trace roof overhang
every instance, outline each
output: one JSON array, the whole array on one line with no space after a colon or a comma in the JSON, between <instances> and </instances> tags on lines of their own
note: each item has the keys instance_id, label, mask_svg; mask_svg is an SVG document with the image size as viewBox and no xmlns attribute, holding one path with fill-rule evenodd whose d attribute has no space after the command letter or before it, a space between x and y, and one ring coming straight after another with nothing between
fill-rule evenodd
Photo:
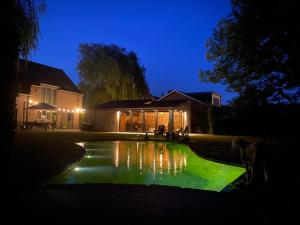
<instances>
[{"instance_id":1,"label":"roof overhang","mask_svg":"<svg viewBox=\"0 0 300 225\"><path fill-rule=\"evenodd\" d=\"M91 109L94 109L96 111L132 111L161 111L178 110L186 110L188 106L188 102L184 102L175 106L167 106L158 107L160 106L154 107L123 107L105 108L98 108L94 107Z\"/></svg>"}]
</instances>

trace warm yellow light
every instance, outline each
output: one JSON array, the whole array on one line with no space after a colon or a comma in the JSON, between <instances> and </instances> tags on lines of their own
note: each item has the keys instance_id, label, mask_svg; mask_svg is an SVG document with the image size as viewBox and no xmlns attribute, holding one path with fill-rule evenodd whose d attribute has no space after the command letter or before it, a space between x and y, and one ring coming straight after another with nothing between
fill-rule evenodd
<instances>
[{"instance_id":1,"label":"warm yellow light","mask_svg":"<svg viewBox=\"0 0 300 225\"><path fill-rule=\"evenodd\" d=\"M29 102L31 104L34 102L30 99Z\"/></svg>"},{"instance_id":2,"label":"warm yellow light","mask_svg":"<svg viewBox=\"0 0 300 225\"><path fill-rule=\"evenodd\" d=\"M163 113L165 112L160 112L161 115L165 114Z\"/></svg>"},{"instance_id":3,"label":"warm yellow light","mask_svg":"<svg viewBox=\"0 0 300 225\"><path fill-rule=\"evenodd\" d=\"M61 111L61 108L60 108L57 110Z\"/></svg>"},{"instance_id":4,"label":"warm yellow light","mask_svg":"<svg viewBox=\"0 0 300 225\"><path fill-rule=\"evenodd\" d=\"M76 108L76 112L79 113L81 110L78 108Z\"/></svg>"},{"instance_id":5,"label":"warm yellow light","mask_svg":"<svg viewBox=\"0 0 300 225\"><path fill-rule=\"evenodd\" d=\"M71 112L70 111L68 108L67 112Z\"/></svg>"},{"instance_id":6,"label":"warm yellow light","mask_svg":"<svg viewBox=\"0 0 300 225\"><path fill-rule=\"evenodd\" d=\"M85 112L85 109L82 109L83 112Z\"/></svg>"},{"instance_id":7,"label":"warm yellow light","mask_svg":"<svg viewBox=\"0 0 300 225\"><path fill-rule=\"evenodd\" d=\"M73 170L78 171L79 171L79 167L77 167Z\"/></svg>"},{"instance_id":8,"label":"warm yellow light","mask_svg":"<svg viewBox=\"0 0 300 225\"><path fill-rule=\"evenodd\" d=\"M65 109L64 109L61 111L65 112Z\"/></svg>"}]
</instances>

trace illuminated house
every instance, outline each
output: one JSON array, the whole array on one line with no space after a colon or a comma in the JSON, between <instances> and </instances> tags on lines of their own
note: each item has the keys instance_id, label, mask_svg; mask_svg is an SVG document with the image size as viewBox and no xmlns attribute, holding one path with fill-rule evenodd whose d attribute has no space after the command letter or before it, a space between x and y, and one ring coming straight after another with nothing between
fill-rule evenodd
<instances>
[{"instance_id":1,"label":"illuminated house","mask_svg":"<svg viewBox=\"0 0 300 225\"><path fill-rule=\"evenodd\" d=\"M84 110L82 109L83 99L83 94L70 79L63 70L33 62L20 60L20 73L18 85L18 94L16 100L17 114L16 112L17 120L17 126L18 128L22 127L29 122L39 122L41 123L46 122L54 124L56 128L68 128L70 129L79 128L80 117Z\"/></svg>"},{"instance_id":2,"label":"illuminated house","mask_svg":"<svg viewBox=\"0 0 300 225\"><path fill-rule=\"evenodd\" d=\"M157 100L144 99L142 100L127 100L113 101L97 105L89 109L86 118L92 125L95 130L104 131L125 132L152 132L157 129L159 125L165 125L166 131L176 131L187 126L191 129L191 132L208 133L208 111L211 105L220 106L221 102L221 96L214 92L202 92L186 93L178 91L172 91Z\"/></svg>"}]
</instances>

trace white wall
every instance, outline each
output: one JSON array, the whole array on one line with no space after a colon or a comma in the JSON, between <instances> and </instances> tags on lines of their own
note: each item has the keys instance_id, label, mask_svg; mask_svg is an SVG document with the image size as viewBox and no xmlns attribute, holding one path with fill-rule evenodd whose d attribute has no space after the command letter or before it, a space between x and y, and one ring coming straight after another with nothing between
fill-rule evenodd
<instances>
[{"instance_id":1,"label":"white wall","mask_svg":"<svg viewBox=\"0 0 300 225\"><path fill-rule=\"evenodd\" d=\"M104 131L113 132L111 131L117 132L118 130L118 124L117 111L94 111L92 120L94 129L100 131Z\"/></svg>"}]
</instances>

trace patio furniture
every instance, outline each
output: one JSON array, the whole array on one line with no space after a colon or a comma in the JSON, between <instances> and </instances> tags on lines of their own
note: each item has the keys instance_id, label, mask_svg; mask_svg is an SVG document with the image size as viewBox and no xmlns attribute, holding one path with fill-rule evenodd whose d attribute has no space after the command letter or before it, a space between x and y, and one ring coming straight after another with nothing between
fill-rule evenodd
<instances>
[{"instance_id":1,"label":"patio furniture","mask_svg":"<svg viewBox=\"0 0 300 225\"><path fill-rule=\"evenodd\" d=\"M176 133L174 132L166 132L166 140L174 140L176 137Z\"/></svg>"},{"instance_id":2,"label":"patio furniture","mask_svg":"<svg viewBox=\"0 0 300 225\"><path fill-rule=\"evenodd\" d=\"M190 131L189 126L186 126L184 130L183 131L183 140L185 141L189 140L189 135Z\"/></svg>"},{"instance_id":3,"label":"patio furniture","mask_svg":"<svg viewBox=\"0 0 300 225\"><path fill-rule=\"evenodd\" d=\"M177 131L176 132L175 136L177 140L181 141L185 141L189 140L189 131L190 133L189 128L189 126L186 126L184 130L182 127Z\"/></svg>"},{"instance_id":4,"label":"patio furniture","mask_svg":"<svg viewBox=\"0 0 300 225\"><path fill-rule=\"evenodd\" d=\"M55 111L57 110L57 107L53 105L51 105L47 103L42 102L40 103L39 103L35 105L28 107L28 109L37 110L47 110L52 111L50 110Z\"/></svg>"},{"instance_id":5,"label":"patio furniture","mask_svg":"<svg viewBox=\"0 0 300 225\"><path fill-rule=\"evenodd\" d=\"M50 127L53 131L55 127L56 129L56 123L52 122L52 123L48 121L31 121L29 122L25 122L24 124L26 129L39 130L48 130Z\"/></svg>"},{"instance_id":6,"label":"patio furniture","mask_svg":"<svg viewBox=\"0 0 300 225\"><path fill-rule=\"evenodd\" d=\"M181 127L180 129L175 131L175 136L176 140L181 140L181 138L183 135L183 128Z\"/></svg>"},{"instance_id":7,"label":"patio furniture","mask_svg":"<svg viewBox=\"0 0 300 225\"><path fill-rule=\"evenodd\" d=\"M56 124L55 120L54 122L49 119L41 117L41 119L38 119L34 121L26 122L24 123L26 128L28 129L45 130L52 129L53 131L55 127L56 129ZM53 112L57 111L57 107L53 105L43 102L36 104L31 106L26 109L31 110L37 110L41 112L42 114L42 111L47 111Z\"/></svg>"},{"instance_id":8,"label":"patio furniture","mask_svg":"<svg viewBox=\"0 0 300 225\"><path fill-rule=\"evenodd\" d=\"M159 125L157 130L154 130L154 135L157 137L162 136L163 137L165 130L165 125Z\"/></svg>"}]
</instances>

